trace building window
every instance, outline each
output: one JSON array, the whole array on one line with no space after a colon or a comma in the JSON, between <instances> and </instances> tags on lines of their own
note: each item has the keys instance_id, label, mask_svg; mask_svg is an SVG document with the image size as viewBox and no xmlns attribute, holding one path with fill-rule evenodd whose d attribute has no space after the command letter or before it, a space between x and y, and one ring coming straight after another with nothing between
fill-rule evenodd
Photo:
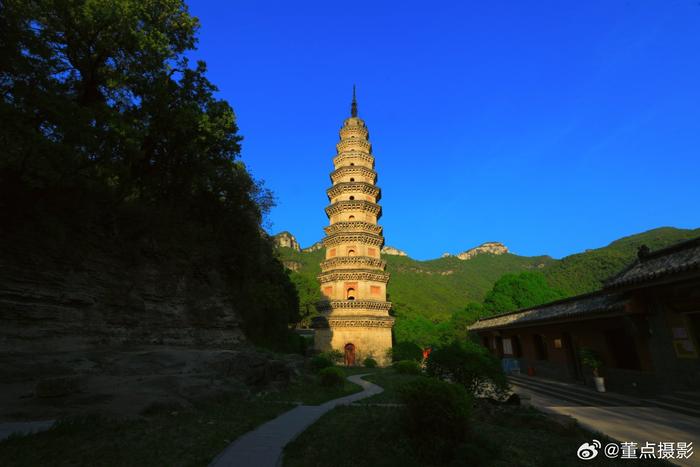
<instances>
[{"instance_id":1,"label":"building window","mask_svg":"<svg viewBox=\"0 0 700 467\"><path fill-rule=\"evenodd\" d=\"M350 166L354 166L355 164L351 162L350 165Z\"/></svg>"},{"instance_id":2,"label":"building window","mask_svg":"<svg viewBox=\"0 0 700 467\"><path fill-rule=\"evenodd\" d=\"M348 256L355 256L356 253L354 249L349 249L347 253Z\"/></svg>"},{"instance_id":3,"label":"building window","mask_svg":"<svg viewBox=\"0 0 700 467\"><path fill-rule=\"evenodd\" d=\"M348 287L346 296L347 300L355 300L355 289L353 288L349 288Z\"/></svg>"},{"instance_id":4,"label":"building window","mask_svg":"<svg viewBox=\"0 0 700 467\"><path fill-rule=\"evenodd\" d=\"M513 349L512 342L510 338L503 338L502 341L503 349L503 353L506 355L513 355Z\"/></svg>"},{"instance_id":5,"label":"building window","mask_svg":"<svg viewBox=\"0 0 700 467\"><path fill-rule=\"evenodd\" d=\"M353 215L351 215L347 218L350 220L354 220L355 218L355 216Z\"/></svg>"},{"instance_id":6,"label":"building window","mask_svg":"<svg viewBox=\"0 0 700 467\"><path fill-rule=\"evenodd\" d=\"M545 340L543 336L536 333L533 337L533 341L535 352L535 356L537 360L548 360L548 355L547 348Z\"/></svg>"},{"instance_id":7,"label":"building window","mask_svg":"<svg viewBox=\"0 0 700 467\"><path fill-rule=\"evenodd\" d=\"M356 180L354 178L350 178L350 182L354 182Z\"/></svg>"},{"instance_id":8,"label":"building window","mask_svg":"<svg viewBox=\"0 0 700 467\"><path fill-rule=\"evenodd\" d=\"M351 201L355 199L355 197L354 196L350 196L349 198Z\"/></svg>"}]
</instances>

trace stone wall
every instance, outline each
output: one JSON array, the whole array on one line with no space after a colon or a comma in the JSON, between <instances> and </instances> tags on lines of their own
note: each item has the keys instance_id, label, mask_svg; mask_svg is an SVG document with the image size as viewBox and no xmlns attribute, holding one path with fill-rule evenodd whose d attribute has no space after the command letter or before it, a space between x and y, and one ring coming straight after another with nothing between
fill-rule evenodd
<instances>
[{"instance_id":1,"label":"stone wall","mask_svg":"<svg viewBox=\"0 0 700 467\"><path fill-rule=\"evenodd\" d=\"M23 352L68 351L117 345L159 344L229 348L245 341L229 286L213 264L194 262L185 251L158 254L156 249L118 251L120 246L96 236L87 235L80 241L67 242L49 249L37 248L31 243L4 239L0 244L0 352Z\"/></svg>"}]
</instances>

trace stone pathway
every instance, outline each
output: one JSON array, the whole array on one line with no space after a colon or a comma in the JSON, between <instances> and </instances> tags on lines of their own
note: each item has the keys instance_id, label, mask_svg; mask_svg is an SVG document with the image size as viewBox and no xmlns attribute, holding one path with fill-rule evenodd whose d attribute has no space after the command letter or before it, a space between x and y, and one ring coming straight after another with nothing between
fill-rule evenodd
<instances>
[{"instance_id":1,"label":"stone pathway","mask_svg":"<svg viewBox=\"0 0 700 467\"><path fill-rule=\"evenodd\" d=\"M0 441L7 438L13 434L29 434L47 430L53 426L55 422L54 420L48 420L44 421L18 422L4 422L0 423Z\"/></svg>"},{"instance_id":2,"label":"stone pathway","mask_svg":"<svg viewBox=\"0 0 700 467\"><path fill-rule=\"evenodd\" d=\"M361 378L365 374L349 376L348 380L363 387L364 391L330 401L318 406L309 406L301 405L262 425L250 432L240 437L232 443L218 456L211 462L210 467L275 467L281 465L283 448L327 412L338 406L349 405L358 400L383 392L382 388Z\"/></svg>"}]
</instances>

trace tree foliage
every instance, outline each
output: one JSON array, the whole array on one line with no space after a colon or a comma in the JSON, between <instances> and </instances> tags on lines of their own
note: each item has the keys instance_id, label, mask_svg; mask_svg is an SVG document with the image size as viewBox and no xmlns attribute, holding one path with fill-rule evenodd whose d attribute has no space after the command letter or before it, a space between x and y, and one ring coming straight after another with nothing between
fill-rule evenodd
<instances>
[{"instance_id":1,"label":"tree foliage","mask_svg":"<svg viewBox=\"0 0 700 467\"><path fill-rule=\"evenodd\" d=\"M486 296L483 306L486 313L500 313L535 306L566 297L563 293L549 286L544 276L540 273L527 271L517 274L507 274L501 277L494 285L492 289Z\"/></svg>"},{"instance_id":2,"label":"tree foliage","mask_svg":"<svg viewBox=\"0 0 700 467\"><path fill-rule=\"evenodd\" d=\"M449 344L433 350L430 355L427 364L427 373L432 376L454 382L463 386L472 394L486 394L501 397L508 389L508 383L499 361L482 346L468 340L460 341L456 340Z\"/></svg>"},{"instance_id":3,"label":"tree foliage","mask_svg":"<svg viewBox=\"0 0 700 467\"><path fill-rule=\"evenodd\" d=\"M272 195L250 175L239 158L241 147L235 115L228 103L215 97L216 87L205 77L205 63L190 64L186 54L195 47L198 23L181 0L5 0L0 7L0 94L0 146L0 210L15 230L41 230L40 222L65 225L74 230L96 227L121 242L149 242L183 248L209 266L222 266L227 272L247 333L274 341L286 330L286 323L297 318L296 293L261 230L262 217L272 205Z\"/></svg>"},{"instance_id":4,"label":"tree foliage","mask_svg":"<svg viewBox=\"0 0 700 467\"><path fill-rule=\"evenodd\" d=\"M322 295L320 291L318 281L315 279L304 274L300 274L296 272L291 272L290 277L296 289L299 299L299 319L298 326L305 328L310 327L313 317L318 315L316 304L322 299Z\"/></svg>"}]
</instances>

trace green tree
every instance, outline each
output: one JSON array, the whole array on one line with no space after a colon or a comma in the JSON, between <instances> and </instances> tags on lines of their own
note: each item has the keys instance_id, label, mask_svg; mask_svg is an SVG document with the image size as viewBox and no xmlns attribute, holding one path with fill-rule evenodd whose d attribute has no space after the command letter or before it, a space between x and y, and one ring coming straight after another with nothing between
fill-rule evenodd
<instances>
[{"instance_id":1,"label":"green tree","mask_svg":"<svg viewBox=\"0 0 700 467\"><path fill-rule=\"evenodd\" d=\"M287 323L296 319L298 306L295 291L260 227L263 217L273 204L272 194L252 178L239 158L241 149L235 115L228 103L215 97L216 87L205 77L206 67L202 61L191 66L186 53L194 48L198 23L181 0L4 0L0 5L0 134L0 209L3 227L39 233L42 223L65 224L74 231L91 229L102 232L103 238L116 238L136 253L146 244L180 248L207 267L215 265L225 270L234 303L247 333L275 343L287 330ZM36 235L40 242L52 235Z\"/></svg>"},{"instance_id":2,"label":"green tree","mask_svg":"<svg viewBox=\"0 0 700 467\"><path fill-rule=\"evenodd\" d=\"M318 315L316 308L316 304L322 299L322 295L320 291L318 282L313 278L306 275L295 272L291 272L290 277L296 289L299 299L299 319L298 326L308 328L311 324L313 317Z\"/></svg>"},{"instance_id":3,"label":"green tree","mask_svg":"<svg viewBox=\"0 0 700 467\"><path fill-rule=\"evenodd\" d=\"M565 294L558 290L550 287L542 274L528 271L517 274L507 274L502 276L494 285L491 291L487 293L483 306L485 311L490 314L506 312L538 305L559 299L564 298Z\"/></svg>"},{"instance_id":4,"label":"green tree","mask_svg":"<svg viewBox=\"0 0 700 467\"><path fill-rule=\"evenodd\" d=\"M484 306L478 303L470 303L465 308L454 313L450 320L450 325L454 338L460 340L468 339L469 337L468 327L471 325L484 315Z\"/></svg>"}]
</instances>

